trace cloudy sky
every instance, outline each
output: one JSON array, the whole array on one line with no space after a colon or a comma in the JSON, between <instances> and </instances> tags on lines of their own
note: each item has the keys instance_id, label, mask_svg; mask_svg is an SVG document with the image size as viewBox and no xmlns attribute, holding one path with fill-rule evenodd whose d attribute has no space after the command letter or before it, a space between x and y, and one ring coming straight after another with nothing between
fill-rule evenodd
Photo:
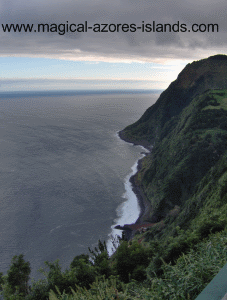
<instances>
[{"instance_id":1,"label":"cloudy sky","mask_svg":"<svg viewBox=\"0 0 227 300\"><path fill-rule=\"evenodd\" d=\"M226 0L171 0L139 0L79 0L67 0L63 1L55 0L0 0L0 42L0 91L75 89L165 89L177 76L187 63L219 53L227 53L226 47L227 11ZM12 26L10 33L5 24L14 26L23 24L32 26L32 32L13 32ZM45 33L38 24L45 24ZM211 24L216 24L213 31ZM86 26L91 28L86 31ZM102 30L110 32L98 32ZM105 28L102 24L107 24Z\"/></svg>"}]
</instances>

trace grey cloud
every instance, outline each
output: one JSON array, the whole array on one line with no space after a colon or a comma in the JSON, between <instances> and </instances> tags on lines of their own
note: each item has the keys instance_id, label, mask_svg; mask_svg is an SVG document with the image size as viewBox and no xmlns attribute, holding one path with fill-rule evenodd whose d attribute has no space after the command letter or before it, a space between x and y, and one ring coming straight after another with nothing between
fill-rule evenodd
<instances>
[{"instance_id":1,"label":"grey cloud","mask_svg":"<svg viewBox=\"0 0 227 300\"><path fill-rule=\"evenodd\" d=\"M76 23L87 21L91 24L98 23L134 23L138 25L143 21L148 24L154 20L158 23L185 23L189 26L193 23L219 23L220 33L143 33L138 31L134 33L127 32L109 33L68 33L61 35L54 33L3 33L0 27L1 44L0 49L0 55L40 55L48 57L61 57L65 55L69 58L81 59L81 57L100 60L117 59L132 59L151 61L156 58L165 58L172 57L186 59L193 59L199 56L205 56L206 51L225 52L226 44L226 30L227 26L226 11L226 1L195 0L189 1L175 0L175 1L125 0L112 1L108 0L58 1L45 0L36 1L19 0L3 1L0 5L1 23L31 23L35 24L42 23Z\"/></svg>"}]
</instances>

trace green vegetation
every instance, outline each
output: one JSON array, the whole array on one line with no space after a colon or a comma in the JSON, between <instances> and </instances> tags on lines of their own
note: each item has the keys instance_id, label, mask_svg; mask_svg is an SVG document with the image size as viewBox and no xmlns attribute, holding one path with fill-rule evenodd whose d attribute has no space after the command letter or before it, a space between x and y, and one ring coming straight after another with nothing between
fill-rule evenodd
<instances>
[{"instance_id":1,"label":"green vegetation","mask_svg":"<svg viewBox=\"0 0 227 300\"><path fill-rule=\"evenodd\" d=\"M153 151L143 159L141 168L134 181L150 202L152 210L144 221L155 223L144 232L135 234L131 241L120 240L120 244L113 256L108 256L105 242L100 241L94 250L89 249L91 260L85 253L74 258L68 269L62 271L58 261L52 262L45 262L46 270L42 270L45 279L28 284L30 269L29 263L24 261L23 255L14 257L7 275L0 274L0 284L5 300L57 300L98 299L102 300L117 299L128 300L143 299L156 300L169 299L173 300L194 299L227 262L227 99L227 57L221 55L189 64L178 77L160 97L158 101L136 122L121 132L121 136L127 140L146 145L154 143Z\"/></svg>"},{"instance_id":2,"label":"green vegetation","mask_svg":"<svg viewBox=\"0 0 227 300\"><path fill-rule=\"evenodd\" d=\"M174 263L167 263L162 259L159 267L157 270L157 261L154 260L155 256L146 271L146 278L131 279L127 284L121 281L117 275L112 275L107 278L103 275L96 275L91 285L87 287L87 282L77 280L75 268L73 277L68 274L73 270L61 272L58 263L48 264L50 268L46 280L34 282L30 288L28 294L19 291L22 280L17 287L8 283L7 276L4 279L3 289L4 299L16 300L29 299L39 300L46 299L55 300L59 299L64 300L82 300L115 299L130 300L142 299L157 300L167 299L172 300L194 299L205 287L227 262L227 229L218 233L210 234L208 238L201 241L194 246L185 254L181 254ZM127 242L123 241L121 247L119 256L108 260L113 273L117 269L113 265L114 263L118 264L122 258L122 252L125 255L130 251L130 257L135 260L139 257L140 263L144 264L144 251L148 251L149 247L143 247L134 242L132 246L133 250L128 250L132 247L125 247ZM162 246L157 242L153 242L150 247L157 250L153 255L157 254L158 248ZM128 262L129 269L132 265L139 267L136 262L130 262L127 258L125 264ZM161 275L154 272L154 266L156 263L156 270L161 271ZM78 260L84 260L79 256L74 259ZM95 264L90 266L95 271ZM145 267L141 267L140 270L144 271ZM28 264L24 261L21 265ZM143 249L141 252L137 249Z\"/></svg>"}]
</instances>

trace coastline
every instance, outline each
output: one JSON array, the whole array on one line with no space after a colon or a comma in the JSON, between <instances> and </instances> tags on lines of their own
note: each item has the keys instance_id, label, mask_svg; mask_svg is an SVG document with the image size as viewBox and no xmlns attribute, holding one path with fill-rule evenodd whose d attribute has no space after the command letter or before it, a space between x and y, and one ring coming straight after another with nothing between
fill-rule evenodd
<instances>
[{"instance_id":1,"label":"coastline","mask_svg":"<svg viewBox=\"0 0 227 300\"><path fill-rule=\"evenodd\" d=\"M116 229L119 229L123 231L125 237L128 241L133 238L134 234L135 234L136 230L130 229L126 226L139 225L145 224L146 220L149 216L151 211L151 206L145 195L139 186L135 184L135 179L138 173L142 166L142 162L143 158L140 158L137 163L137 170L135 174L131 176L129 180L132 186L132 190L136 196L140 209L140 213L139 216L135 222L130 224L126 224L122 227L123 226L115 226ZM148 150L150 152L140 152L145 155L149 155L152 149L152 145L148 144L148 142L146 141L142 141L139 143L135 143L126 138L122 135L122 131L117 132L117 133L120 139L124 141L132 144L141 146Z\"/></svg>"},{"instance_id":2,"label":"coastline","mask_svg":"<svg viewBox=\"0 0 227 300\"><path fill-rule=\"evenodd\" d=\"M122 129L121 131L117 132L118 135L120 139L121 139L126 142L130 143L134 145L138 145L143 147L146 148L150 153L153 147L153 145L147 141L145 140L141 140L140 142L136 142L129 139L124 136L123 131Z\"/></svg>"}]
</instances>

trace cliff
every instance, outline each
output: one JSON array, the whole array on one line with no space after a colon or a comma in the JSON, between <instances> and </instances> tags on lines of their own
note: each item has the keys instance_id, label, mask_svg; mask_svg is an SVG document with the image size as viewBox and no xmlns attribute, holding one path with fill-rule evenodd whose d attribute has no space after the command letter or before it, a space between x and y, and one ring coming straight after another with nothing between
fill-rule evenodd
<instances>
[{"instance_id":1,"label":"cliff","mask_svg":"<svg viewBox=\"0 0 227 300\"><path fill-rule=\"evenodd\" d=\"M155 104L149 108L138 121L121 131L120 135L124 140L147 146L154 144L152 152L142 160L142 167L134 179L137 186L150 202L151 208L150 214L143 222L159 223L158 228L152 228L146 236L154 237L169 236L173 233L176 226L186 230L196 222L200 222L206 206L206 214L210 210L213 214L219 213L217 223L225 216L215 208L225 206L225 186L221 178L226 175L227 138L227 55L216 55L187 65L179 75L161 95ZM216 199L211 202L210 197Z\"/></svg>"}]
</instances>

